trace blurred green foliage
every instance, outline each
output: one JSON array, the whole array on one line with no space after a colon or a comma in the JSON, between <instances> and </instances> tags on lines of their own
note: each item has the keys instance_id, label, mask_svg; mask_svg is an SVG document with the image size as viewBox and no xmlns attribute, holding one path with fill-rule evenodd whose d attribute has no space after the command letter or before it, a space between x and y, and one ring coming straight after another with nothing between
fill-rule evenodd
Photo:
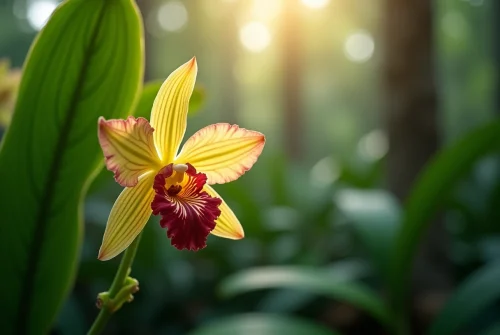
<instances>
[{"instance_id":1,"label":"blurred green foliage","mask_svg":"<svg viewBox=\"0 0 500 335\"><path fill-rule=\"evenodd\" d=\"M486 156L500 151L500 121L494 121L471 132L448 148L440 152L428 165L413 189L406 204L401 226L395 242L395 246L392 252L391 285L395 298L400 300L396 302L397 309L405 305L404 299L407 294L408 284L412 261L415 256L420 240L432 219L437 209L449 195L451 190L480 159Z\"/></svg>"},{"instance_id":2,"label":"blurred green foliage","mask_svg":"<svg viewBox=\"0 0 500 335\"><path fill-rule=\"evenodd\" d=\"M191 332L190 335L232 335L236 334L243 335L251 335L255 334L264 335L272 335L285 333L291 335L334 335L339 334L328 329L309 322L294 318L279 316L253 314L248 315L243 315L220 320L212 323L202 329Z\"/></svg>"},{"instance_id":3,"label":"blurred green foliage","mask_svg":"<svg viewBox=\"0 0 500 335\"><path fill-rule=\"evenodd\" d=\"M431 327L428 334L498 334L500 234L500 180L498 156L500 124L492 120L493 61L488 48L478 47L491 20L485 20L491 5L475 6L466 1L445 0L436 5L439 72L443 105L443 135L449 142L423 172L407 203L401 205L384 188L385 156L366 156L366 134L381 127L376 111L381 106L375 79L379 60L357 65L345 62L342 46L330 55L328 29L310 22L339 23L331 33L338 39L356 26L357 0L307 18L305 52L308 68L305 80L306 114L303 161L294 162L284 156L276 84L279 73L268 74L269 62L277 57L272 50L262 58L246 54L237 59L228 56L228 21L236 7L213 8L205 2L186 2L195 23L178 35L148 34L149 41L170 58L152 57L153 72L167 73L193 49L211 61L200 61L200 78L210 94L198 85L189 104L192 124L238 119L248 129L254 125L268 135L268 146L256 166L235 183L217 187L245 226L246 238L238 242L209 237L208 247L196 254L172 249L156 218L151 219L144 232L132 274L142 283L137 299L115 315L106 333L175 334L264 334L401 333L407 317L408 278L416 251L431 217L439 210L445 214L452 243L451 257L457 282L461 282ZM131 2L124 0L70 0L56 12L38 38L25 65L15 115L0 152L1 213L0 260L4 265L2 332L14 334L13 326L21 320L32 334L49 328L71 280L75 279L74 287L52 328L55 334L84 334L97 313L94 306L96 294L108 288L119 261L97 262L96 257L109 211L120 190L109 171L102 171L91 184L85 204L85 237L78 265L76 255L82 231L77 211L82 189L101 160L96 135L90 126L101 115L112 119L131 114L148 118L160 81L145 84L139 99L134 105L141 75L141 27ZM10 78L2 64L0 71L0 115L11 109L18 73ZM364 28L373 30L380 15L378 2L362 3ZM0 28L0 51L17 48ZM163 3L153 1L151 10L143 13L150 24ZM21 298L20 284L33 285L32 301ZM99 26L96 51L89 53L87 42ZM238 98L226 94L236 84L242 89ZM15 19L2 10L0 26ZM237 98L238 110L223 113ZM40 252L32 252L31 240L38 241ZM69 128L53 127L74 118ZM240 82L232 82L224 71L232 72ZM26 271L28 265L37 263L36 271ZM36 227L48 228L41 236ZM15 316L21 310L26 312L22 319ZM96 22L103 7L102 23ZM464 136L464 132L485 123Z\"/></svg>"},{"instance_id":4,"label":"blurred green foliage","mask_svg":"<svg viewBox=\"0 0 500 335\"><path fill-rule=\"evenodd\" d=\"M225 279L221 284L220 288L223 296L228 297L259 289L280 288L290 288L327 296L333 299L349 303L349 304L367 312L391 330L393 319L390 312L386 307L370 289L361 283L354 283L353 278L345 277L343 273L336 274L320 269L305 267L291 267L283 266L281 267L270 267L254 268L237 274Z\"/></svg>"},{"instance_id":5,"label":"blurred green foliage","mask_svg":"<svg viewBox=\"0 0 500 335\"><path fill-rule=\"evenodd\" d=\"M406 334L407 302L410 285L409 276L414 257L428 225L439 206L443 204L453 188L463 177L483 156L500 151L500 122L496 121L472 131L447 149L441 151L428 165L417 182L401 214L398 206L389 195L371 190L362 192L349 190L350 193L336 197L339 208L353 224L355 234L359 236L358 243L364 246L370 255L370 259L389 292L390 299L377 298L355 286L338 287L331 276L322 278L322 274L316 270L312 271L305 267L290 269L286 267L265 269L255 269L237 274L225 280L221 285L223 292L229 295L263 288L288 287L329 296L333 295L336 300L346 301L378 318L388 331ZM480 311L492 306L500 297L498 290L499 272L495 262L472 274L450 299L442 313L431 327L430 334L454 334L468 324ZM394 314L384 311L392 309Z\"/></svg>"},{"instance_id":6,"label":"blurred green foliage","mask_svg":"<svg viewBox=\"0 0 500 335\"><path fill-rule=\"evenodd\" d=\"M498 284L500 281L500 265L497 261L490 264L486 265L475 272L471 275L459 286L454 294L449 300L431 327L428 333L430 335L448 335L455 334L463 330L464 327L482 312L497 302L500 296L500 289ZM493 324L491 331L499 327Z\"/></svg>"}]
</instances>

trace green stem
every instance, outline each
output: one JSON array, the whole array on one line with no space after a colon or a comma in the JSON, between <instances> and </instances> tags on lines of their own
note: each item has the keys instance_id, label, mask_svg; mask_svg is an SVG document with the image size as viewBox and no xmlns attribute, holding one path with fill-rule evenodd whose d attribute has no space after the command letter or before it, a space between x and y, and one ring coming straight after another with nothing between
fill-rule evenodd
<instances>
[{"instance_id":1,"label":"green stem","mask_svg":"<svg viewBox=\"0 0 500 335\"><path fill-rule=\"evenodd\" d=\"M109 290L109 295L110 299L115 298L118 293L123 286L128 275L135 257L136 252L140 241L141 233L130 245L126 250L123 256L120 264L113 281ZM95 335L99 334L103 331L111 316L113 312L109 310L106 306L103 306L100 311L92 326L87 335Z\"/></svg>"}]
</instances>

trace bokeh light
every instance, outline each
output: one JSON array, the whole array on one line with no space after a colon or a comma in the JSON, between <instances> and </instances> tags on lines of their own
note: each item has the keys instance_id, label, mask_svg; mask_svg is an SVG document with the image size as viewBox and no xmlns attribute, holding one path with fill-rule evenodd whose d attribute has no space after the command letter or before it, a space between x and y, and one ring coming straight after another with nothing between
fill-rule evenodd
<instances>
[{"instance_id":1,"label":"bokeh light","mask_svg":"<svg viewBox=\"0 0 500 335\"><path fill-rule=\"evenodd\" d=\"M188 19L188 14L187 10L185 6L182 2L178 1L172 1L162 5L158 11L157 17L159 25L163 30L170 32L178 31L184 27L187 23Z\"/></svg>"},{"instance_id":2,"label":"bokeh light","mask_svg":"<svg viewBox=\"0 0 500 335\"><path fill-rule=\"evenodd\" d=\"M350 61L355 62L362 63L368 61L373 55L375 48L375 44L372 36L368 33L364 31L359 31L348 36L345 42L344 47L344 51L346 56Z\"/></svg>"},{"instance_id":3,"label":"bokeh light","mask_svg":"<svg viewBox=\"0 0 500 335\"><path fill-rule=\"evenodd\" d=\"M311 8L318 9L326 7L329 4L330 0L301 0L304 5Z\"/></svg>"},{"instance_id":4,"label":"bokeh light","mask_svg":"<svg viewBox=\"0 0 500 335\"><path fill-rule=\"evenodd\" d=\"M248 23L241 28L239 36L241 42L245 48L252 52L261 52L270 45L271 39L271 35L266 25L260 22L254 21Z\"/></svg>"},{"instance_id":5,"label":"bokeh light","mask_svg":"<svg viewBox=\"0 0 500 335\"><path fill-rule=\"evenodd\" d=\"M358 143L358 153L360 157L366 160L371 161L380 159L386 155L388 151L389 147L388 140L386 134L381 130L376 129L363 136Z\"/></svg>"},{"instance_id":6,"label":"bokeh light","mask_svg":"<svg viewBox=\"0 0 500 335\"><path fill-rule=\"evenodd\" d=\"M463 14L458 11L450 11L445 14L442 19L441 24L443 30L445 34L446 34L454 39L459 40L465 37L467 33L468 29L468 24Z\"/></svg>"},{"instance_id":7,"label":"bokeh light","mask_svg":"<svg viewBox=\"0 0 500 335\"><path fill-rule=\"evenodd\" d=\"M310 181L312 185L319 188L326 187L330 185L337 180L340 174L340 168L335 160L331 157L327 156L316 163L312 168L310 172Z\"/></svg>"},{"instance_id":8,"label":"bokeh light","mask_svg":"<svg viewBox=\"0 0 500 335\"><path fill-rule=\"evenodd\" d=\"M57 6L57 2L48 0L41 1L36 1L31 3L28 8L27 15L28 22L31 27L36 30L41 30L44 26L51 15Z\"/></svg>"}]
</instances>

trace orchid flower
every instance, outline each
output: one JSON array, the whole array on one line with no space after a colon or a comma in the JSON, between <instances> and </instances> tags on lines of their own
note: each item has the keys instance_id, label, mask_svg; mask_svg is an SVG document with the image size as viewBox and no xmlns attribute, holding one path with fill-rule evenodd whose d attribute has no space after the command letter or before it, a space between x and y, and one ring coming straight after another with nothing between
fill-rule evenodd
<instances>
[{"instance_id":1,"label":"orchid flower","mask_svg":"<svg viewBox=\"0 0 500 335\"><path fill-rule=\"evenodd\" d=\"M151 214L161 215L160 225L165 228L172 245L178 249L198 250L204 248L209 233L223 238L240 239L244 237L243 228L233 212L210 185L226 183L237 179L253 166L263 149L266 140L263 134L225 123L217 123L201 129L186 141L179 153L178 151L186 129L189 100L193 90L197 73L197 64L194 58L173 72L162 85L153 104L150 122L143 118L129 117L125 120L106 120L101 117L98 122L98 138L104 154L107 169L114 172L115 180L125 188L116 200L109 216L98 258L102 260L108 260L118 255L130 245L145 226Z\"/></svg>"}]
</instances>

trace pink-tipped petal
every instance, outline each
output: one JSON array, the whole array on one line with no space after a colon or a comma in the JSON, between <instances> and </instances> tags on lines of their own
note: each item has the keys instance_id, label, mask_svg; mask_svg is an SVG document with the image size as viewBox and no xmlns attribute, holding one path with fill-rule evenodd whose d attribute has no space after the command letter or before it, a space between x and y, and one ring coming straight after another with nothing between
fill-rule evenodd
<instances>
[{"instance_id":1,"label":"pink-tipped petal","mask_svg":"<svg viewBox=\"0 0 500 335\"><path fill-rule=\"evenodd\" d=\"M153 141L153 129L145 118L135 118L130 116L125 120L106 120L101 117L98 122L98 138L105 157L106 167L115 174L115 179L121 186L128 187L132 187L136 185L140 176L159 167L159 159Z\"/></svg>"},{"instance_id":2,"label":"pink-tipped petal","mask_svg":"<svg viewBox=\"0 0 500 335\"><path fill-rule=\"evenodd\" d=\"M174 161L178 163L189 163L196 167L197 170L207 175L207 182L209 185L214 184L221 184L236 180L243 174L250 169L257 160L263 149L265 142L265 136L258 132L240 128L236 125L231 125L227 123L219 123L202 128L186 141L179 155Z\"/></svg>"}]
</instances>

